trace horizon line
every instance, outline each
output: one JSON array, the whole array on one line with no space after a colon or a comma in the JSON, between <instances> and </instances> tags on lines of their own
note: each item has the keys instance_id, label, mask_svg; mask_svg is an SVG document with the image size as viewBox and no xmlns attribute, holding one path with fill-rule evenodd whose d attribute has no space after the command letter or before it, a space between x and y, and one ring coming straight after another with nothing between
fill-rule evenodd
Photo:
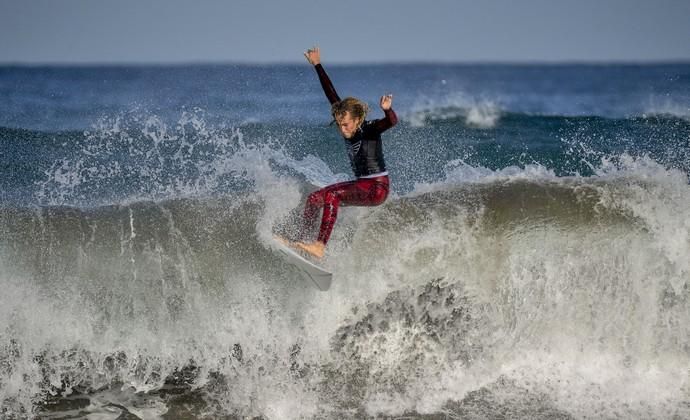
<instances>
[{"instance_id":1,"label":"horizon line","mask_svg":"<svg viewBox=\"0 0 690 420\"><path fill-rule=\"evenodd\" d=\"M331 66L372 66L395 65L401 66L410 65L459 65L476 66L487 65L510 66L552 66L571 65L575 66L622 65L639 66L652 65L690 65L690 58L672 58L670 59L616 59L604 60L600 59L530 60L500 60L496 59L476 60L404 60L348 61L334 60L324 64ZM255 67L266 66L287 66L310 65L303 60L287 61L217 60L200 60L174 61L169 61L34 61L0 61L0 67L148 67L241 66Z\"/></svg>"}]
</instances>

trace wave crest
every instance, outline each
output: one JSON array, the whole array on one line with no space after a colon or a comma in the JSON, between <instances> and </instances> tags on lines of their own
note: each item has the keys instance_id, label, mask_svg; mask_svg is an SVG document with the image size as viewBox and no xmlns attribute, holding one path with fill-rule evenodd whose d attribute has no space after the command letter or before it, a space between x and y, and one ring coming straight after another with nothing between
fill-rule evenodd
<instances>
[{"instance_id":1,"label":"wave crest","mask_svg":"<svg viewBox=\"0 0 690 420\"><path fill-rule=\"evenodd\" d=\"M487 129L495 127L501 118L502 112L500 105L496 102L492 100L480 99L472 99L459 94L447 97L445 100L440 101L436 100L428 100L414 107L412 111L405 117L413 127L422 127L434 122L445 121L454 121L459 120L463 121L465 125L472 128Z\"/></svg>"}]
</instances>

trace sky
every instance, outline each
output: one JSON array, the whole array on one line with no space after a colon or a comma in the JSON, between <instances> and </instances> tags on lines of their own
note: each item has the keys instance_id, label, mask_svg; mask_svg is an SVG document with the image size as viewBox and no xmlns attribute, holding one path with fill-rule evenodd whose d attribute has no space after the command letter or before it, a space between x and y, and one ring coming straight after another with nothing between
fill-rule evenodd
<instances>
[{"instance_id":1,"label":"sky","mask_svg":"<svg viewBox=\"0 0 690 420\"><path fill-rule=\"evenodd\" d=\"M690 61L690 0L454 0L356 0L342 1L320 0L195 0L0 0L0 64L193 63L272 63L303 62L303 51L314 44L320 46L323 60L333 63L420 62L549 62Z\"/></svg>"}]
</instances>

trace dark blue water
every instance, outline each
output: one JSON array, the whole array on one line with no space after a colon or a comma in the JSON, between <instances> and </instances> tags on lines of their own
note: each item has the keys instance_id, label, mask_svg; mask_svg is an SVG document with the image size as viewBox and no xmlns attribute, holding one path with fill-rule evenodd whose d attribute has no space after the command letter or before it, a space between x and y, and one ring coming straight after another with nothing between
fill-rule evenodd
<instances>
[{"instance_id":1,"label":"dark blue water","mask_svg":"<svg viewBox=\"0 0 690 420\"><path fill-rule=\"evenodd\" d=\"M309 123L327 120L320 88L309 66L237 66L123 67L5 67L0 70L1 126L45 130L85 130L100 118L138 109L167 117L173 123L181 111L200 108L210 116L234 125L246 121ZM669 114L687 118L690 93L690 76L687 64L667 65L553 65L543 66L451 65L432 65L329 66L328 70L340 92L367 100L374 106L382 93L394 92L396 109L408 115L420 109L492 103L504 112L557 116L594 116L617 118L655 114Z\"/></svg>"},{"instance_id":2,"label":"dark blue water","mask_svg":"<svg viewBox=\"0 0 690 420\"><path fill-rule=\"evenodd\" d=\"M371 118L382 117L377 98L391 92L400 123L384 134L384 151L394 193L380 208L342 208L324 265L334 272L334 287L325 294L312 289L271 251L271 232L293 224L307 193L317 186L352 178L345 147L331 121L315 72L308 66L2 67L0 75L0 416L19 419L29 415L115 418L126 413L141 418L205 418L255 416L267 418L359 418L377 416L488 418L666 418L690 416L687 394L690 329L687 316L690 306L690 64L630 65L425 65L325 66L341 96L359 96L372 106Z\"/></svg>"},{"instance_id":3,"label":"dark blue water","mask_svg":"<svg viewBox=\"0 0 690 420\"><path fill-rule=\"evenodd\" d=\"M14 67L0 69L0 136L2 142L3 194L6 200L33 201L56 191L37 191L42 180L49 182L56 162L80 165L81 159L100 160L100 167L112 165L113 160L128 168L126 177L136 178L133 187L114 187L99 174L99 186L78 193L94 203L122 199L130 195L155 194L157 188L167 188L173 180L197 183L198 171L178 167L197 166L215 157L196 155L179 144L183 141L216 155L230 152L217 149L218 137L228 139L238 128L246 143L284 147L290 157L300 159L312 153L336 173L349 174L335 130L326 128L329 118L327 105L311 68L303 66L192 66L188 67L68 67L34 68ZM333 67L328 69L342 94L362 97L374 106L373 118L378 117L377 97L386 92L395 93L395 107L403 123L388 135L386 154L400 189L407 192L415 182L437 180L446 164L460 158L470 165L499 169L512 165L541 164L559 174L591 174L591 168L602 155L649 154L658 162L688 171L688 120L690 113L690 69L689 65L588 65L572 66L410 65ZM157 171L158 180L148 180L141 167L157 163L139 159L131 146L160 162L176 154L177 164ZM78 174L73 187L79 190L82 183L89 184L89 178ZM149 185L147 192L136 186L139 176ZM585 146L595 157L571 149ZM164 149L156 149L161 142L176 143Z\"/></svg>"}]
</instances>

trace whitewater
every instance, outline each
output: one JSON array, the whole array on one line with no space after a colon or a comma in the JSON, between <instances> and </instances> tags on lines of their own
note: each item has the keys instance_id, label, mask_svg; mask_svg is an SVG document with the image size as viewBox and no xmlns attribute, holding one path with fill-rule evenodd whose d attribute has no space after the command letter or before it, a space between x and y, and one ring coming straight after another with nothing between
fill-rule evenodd
<instances>
[{"instance_id":1,"label":"whitewater","mask_svg":"<svg viewBox=\"0 0 690 420\"><path fill-rule=\"evenodd\" d=\"M690 124L682 104L690 97L690 66L445 66L336 67L331 75L339 91L370 92L390 73L401 123L383 137L393 188L390 198L379 208L342 208L323 265L334 273L332 289L323 293L301 279L270 247L274 230L295 225L306 195L318 187L350 178L346 153L335 129L328 126L327 105L312 74L291 65L264 68L2 69L0 82L12 99L1 106L0 286L0 417L5 418L358 418L690 418L690 184ZM17 80L56 81L83 91L83 109L52 103L50 82L37 99L18 89ZM264 102L262 81L286 87L271 105ZM183 83L173 90L174 105L154 97L167 84ZM101 100L87 94L101 77L108 81ZM209 84L203 95L184 96L184 86L199 87L201 78ZM52 105L63 113L50 119L43 112ZM181 83L180 73L199 77ZM577 87L566 82L578 73Z\"/></svg>"}]
</instances>

